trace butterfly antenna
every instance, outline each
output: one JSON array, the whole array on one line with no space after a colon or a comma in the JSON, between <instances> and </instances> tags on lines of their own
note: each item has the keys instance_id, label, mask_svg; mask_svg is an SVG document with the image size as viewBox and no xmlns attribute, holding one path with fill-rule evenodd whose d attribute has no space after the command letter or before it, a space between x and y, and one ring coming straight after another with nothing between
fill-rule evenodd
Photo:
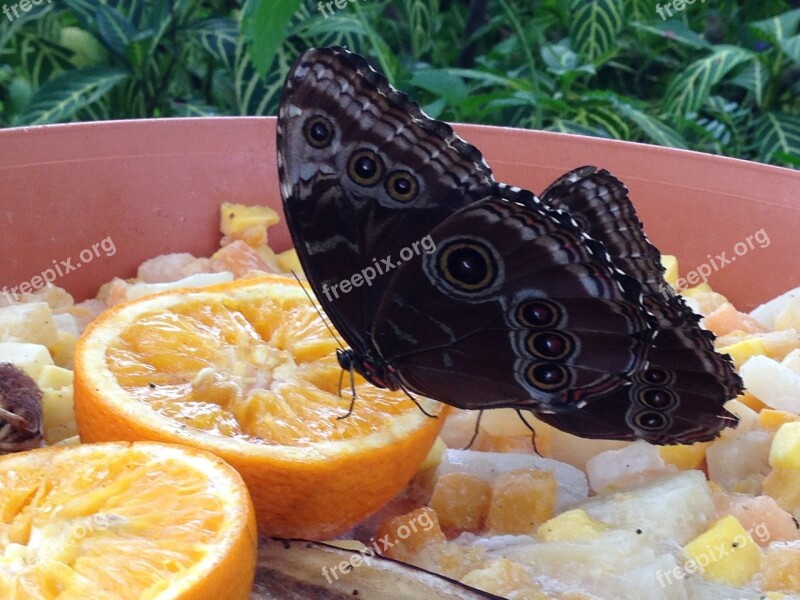
<instances>
[{"instance_id":1,"label":"butterfly antenna","mask_svg":"<svg viewBox=\"0 0 800 600\"><path fill-rule=\"evenodd\" d=\"M535 453L541 457L544 457L539 451L536 444L536 433L535 429L526 419L524 415L520 409L516 409L516 412L526 427L531 431L532 437L532 443Z\"/></svg>"},{"instance_id":2,"label":"butterfly antenna","mask_svg":"<svg viewBox=\"0 0 800 600\"><path fill-rule=\"evenodd\" d=\"M465 448L462 449L469 450L477 439L479 432L480 424L484 410L479 410L475 425L474 432L469 442Z\"/></svg>"},{"instance_id":3,"label":"butterfly antenna","mask_svg":"<svg viewBox=\"0 0 800 600\"><path fill-rule=\"evenodd\" d=\"M428 413L421 405L418 401L405 387L406 386L401 385L400 387L409 399L412 400L422 413L431 418L437 418L439 416Z\"/></svg>"},{"instance_id":4,"label":"butterfly antenna","mask_svg":"<svg viewBox=\"0 0 800 600\"><path fill-rule=\"evenodd\" d=\"M304 292L328 330L342 350L344 350L344 346L337 334L328 321L326 317L320 309L316 301L312 297L298 276L295 271L290 271L292 275L300 285Z\"/></svg>"}]
</instances>

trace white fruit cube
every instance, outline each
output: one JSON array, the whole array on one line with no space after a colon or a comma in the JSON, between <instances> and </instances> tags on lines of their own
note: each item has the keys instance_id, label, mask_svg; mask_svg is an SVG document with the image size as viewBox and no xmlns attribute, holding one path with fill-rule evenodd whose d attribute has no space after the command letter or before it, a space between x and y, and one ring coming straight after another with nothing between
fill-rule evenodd
<instances>
[{"instance_id":1,"label":"white fruit cube","mask_svg":"<svg viewBox=\"0 0 800 600\"><path fill-rule=\"evenodd\" d=\"M19 367L35 380L38 378L44 366L54 364L47 347L39 344L15 342L2 342L0 345L0 363L10 363Z\"/></svg>"},{"instance_id":2,"label":"white fruit cube","mask_svg":"<svg viewBox=\"0 0 800 600\"><path fill-rule=\"evenodd\" d=\"M46 302L33 302L35 303L15 304L0 308L0 342L23 342L49 346L57 340L57 330L51 307Z\"/></svg>"}]
</instances>

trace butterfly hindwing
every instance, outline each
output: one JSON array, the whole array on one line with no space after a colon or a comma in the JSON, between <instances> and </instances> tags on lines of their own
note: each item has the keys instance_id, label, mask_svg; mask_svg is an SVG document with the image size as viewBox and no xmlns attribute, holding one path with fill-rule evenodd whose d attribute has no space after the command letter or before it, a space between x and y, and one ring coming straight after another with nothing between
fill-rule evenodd
<instances>
[{"instance_id":1,"label":"butterfly hindwing","mask_svg":"<svg viewBox=\"0 0 800 600\"><path fill-rule=\"evenodd\" d=\"M375 325L373 340L382 355L389 356L407 388L464 408L579 406L591 395L606 393L627 384L625 374L637 370L649 345L650 331L646 313L634 301L639 289L622 286L603 252L593 250L567 216L542 206L530 192L500 187L496 193L455 213L430 232L436 249L403 264L388 288Z\"/></svg>"}]
</instances>

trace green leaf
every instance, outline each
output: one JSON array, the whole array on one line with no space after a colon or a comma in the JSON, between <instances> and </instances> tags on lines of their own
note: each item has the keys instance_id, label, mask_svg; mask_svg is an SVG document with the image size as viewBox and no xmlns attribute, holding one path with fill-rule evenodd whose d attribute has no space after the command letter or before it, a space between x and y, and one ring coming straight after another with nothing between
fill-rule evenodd
<instances>
[{"instance_id":1,"label":"green leaf","mask_svg":"<svg viewBox=\"0 0 800 600\"><path fill-rule=\"evenodd\" d=\"M658 119L630 105L621 102L618 107L621 113L638 126L646 137L648 139L655 144L677 148L687 149L688 145L679 133Z\"/></svg>"},{"instance_id":2,"label":"green leaf","mask_svg":"<svg viewBox=\"0 0 800 600\"><path fill-rule=\"evenodd\" d=\"M743 71L730 80L732 84L736 85L743 88L752 93L757 105L761 108L764 104L765 94L770 75L768 71L758 59L753 59L746 67Z\"/></svg>"},{"instance_id":3,"label":"green leaf","mask_svg":"<svg viewBox=\"0 0 800 600\"><path fill-rule=\"evenodd\" d=\"M765 162L773 162L777 153L792 154L800 154L800 116L781 112L769 112L764 114L755 122L752 135L759 158Z\"/></svg>"},{"instance_id":4,"label":"green leaf","mask_svg":"<svg viewBox=\"0 0 800 600\"><path fill-rule=\"evenodd\" d=\"M246 41L254 68L258 74L264 76L272 65L278 50L285 38L287 29L292 17L299 10L303 0L247 0L241 24L241 30Z\"/></svg>"},{"instance_id":5,"label":"green leaf","mask_svg":"<svg viewBox=\"0 0 800 600\"><path fill-rule=\"evenodd\" d=\"M414 72L410 81L411 85L428 91L445 100L448 104L457 105L467 96L468 92L467 86L462 79L443 69L434 69L429 68L420 70Z\"/></svg>"},{"instance_id":6,"label":"green leaf","mask_svg":"<svg viewBox=\"0 0 800 600\"><path fill-rule=\"evenodd\" d=\"M795 9L771 18L749 24L750 26L757 34L760 33L762 37L777 44L781 44L785 39L794 35L797 31L798 23L800 23L800 9Z\"/></svg>"},{"instance_id":7,"label":"green leaf","mask_svg":"<svg viewBox=\"0 0 800 600\"><path fill-rule=\"evenodd\" d=\"M800 63L800 34L782 40L781 44L782 48L786 55L790 57L793 62Z\"/></svg>"},{"instance_id":8,"label":"green leaf","mask_svg":"<svg viewBox=\"0 0 800 600\"><path fill-rule=\"evenodd\" d=\"M58 73L73 68L72 58L73 52L56 43L27 31L22 31L17 33L18 53L21 58L21 66L33 85L37 87Z\"/></svg>"},{"instance_id":9,"label":"green leaf","mask_svg":"<svg viewBox=\"0 0 800 600\"><path fill-rule=\"evenodd\" d=\"M30 125L60 122L67 119L80 109L96 101L115 86L128 77L128 72L120 68L106 67L86 67L58 75L40 87L22 114L17 117L16 125Z\"/></svg>"},{"instance_id":10,"label":"green leaf","mask_svg":"<svg viewBox=\"0 0 800 600\"><path fill-rule=\"evenodd\" d=\"M95 17L98 32L102 40L112 53L119 57L124 56L128 47L137 35L136 29L129 19L114 8L100 3L95 6Z\"/></svg>"},{"instance_id":11,"label":"green leaf","mask_svg":"<svg viewBox=\"0 0 800 600\"><path fill-rule=\"evenodd\" d=\"M667 111L675 115L684 115L697 111L704 103L710 94L714 85L721 81L732 69L743 62L753 58L754 54L748 50L734 46L720 45L715 47L713 53L692 63L685 69L671 78L666 91L664 106Z\"/></svg>"},{"instance_id":12,"label":"green leaf","mask_svg":"<svg viewBox=\"0 0 800 600\"><path fill-rule=\"evenodd\" d=\"M635 21L631 23L632 28L645 32L697 49L705 49L713 47L704 37L690 28L687 24L680 20L673 19L663 22L658 22L654 25Z\"/></svg>"},{"instance_id":13,"label":"green leaf","mask_svg":"<svg viewBox=\"0 0 800 600\"><path fill-rule=\"evenodd\" d=\"M187 26L183 32L190 39L198 39L203 48L217 60L233 71L235 66L238 31L236 22L231 19L213 18L196 22Z\"/></svg>"},{"instance_id":14,"label":"green leaf","mask_svg":"<svg viewBox=\"0 0 800 600\"><path fill-rule=\"evenodd\" d=\"M772 156L775 160L784 164L788 166L800 169L800 154L787 153L783 152L777 152Z\"/></svg>"},{"instance_id":15,"label":"green leaf","mask_svg":"<svg viewBox=\"0 0 800 600\"><path fill-rule=\"evenodd\" d=\"M571 45L582 58L587 62L598 64L605 62L614 52L616 48L617 36L622 27L622 0L570 0L571 21L570 26L570 35Z\"/></svg>"},{"instance_id":16,"label":"green leaf","mask_svg":"<svg viewBox=\"0 0 800 600\"><path fill-rule=\"evenodd\" d=\"M605 132L604 137L609 137L615 139L630 139L630 128L627 124L611 107L605 106L589 106L582 110L573 120L588 127L597 128Z\"/></svg>"}]
</instances>

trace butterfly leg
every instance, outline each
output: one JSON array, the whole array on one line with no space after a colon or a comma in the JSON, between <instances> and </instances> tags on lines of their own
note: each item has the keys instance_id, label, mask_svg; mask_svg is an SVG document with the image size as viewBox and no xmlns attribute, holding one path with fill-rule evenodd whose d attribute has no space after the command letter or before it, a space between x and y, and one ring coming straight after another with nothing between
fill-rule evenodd
<instances>
[{"instance_id":1,"label":"butterfly leg","mask_svg":"<svg viewBox=\"0 0 800 600\"><path fill-rule=\"evenodd\" d=\"M408 398L412 400L422 413L431 418L438 418L438 415L433 415L427 412L419 403L410 393L404 386L399 386L401 388Z\"/></svg>"},{"instance_id":2,"label":"butterfly leg","mask_svg":"<svg viewBox=\"0 0 800 600\"><path fill-rule=\"evenodd\" d=\"M531 431L532 437L532 442L533 448L536 454L542 457L542 455L539 451L536 444L536 433L535 429L526 419L524 415L520 409L516 409L517 414L527 428Z\"/></svg>"},{"instance_id":3,"label":"butterfly leg","mask_svg":"<svg viewBox=\"0 0 800 600\"><path fill-rule=\"evenodd\" d=\"M474 432L467 446L462 449L466 450L470 449L478 437L481 419L484 411L479 409L478 415L476 420Z\"/></svg>"},{"instance_id":4,"label":"butterfly leg","mask_svg":"<svg viewBox=\"0 0 800 600\"><path fill-rule=\"evenodd\" d=\"M354 367L351 365L349 373L350 373L351 400L350 403L349 408L346 414L337 417L338 420L344 419L348 417L352 414L356 398L355 383L355 376ZM342 382L345 370L340 371L339 390L339 396L342 397Z\"/></svg>"}]
</instances>

